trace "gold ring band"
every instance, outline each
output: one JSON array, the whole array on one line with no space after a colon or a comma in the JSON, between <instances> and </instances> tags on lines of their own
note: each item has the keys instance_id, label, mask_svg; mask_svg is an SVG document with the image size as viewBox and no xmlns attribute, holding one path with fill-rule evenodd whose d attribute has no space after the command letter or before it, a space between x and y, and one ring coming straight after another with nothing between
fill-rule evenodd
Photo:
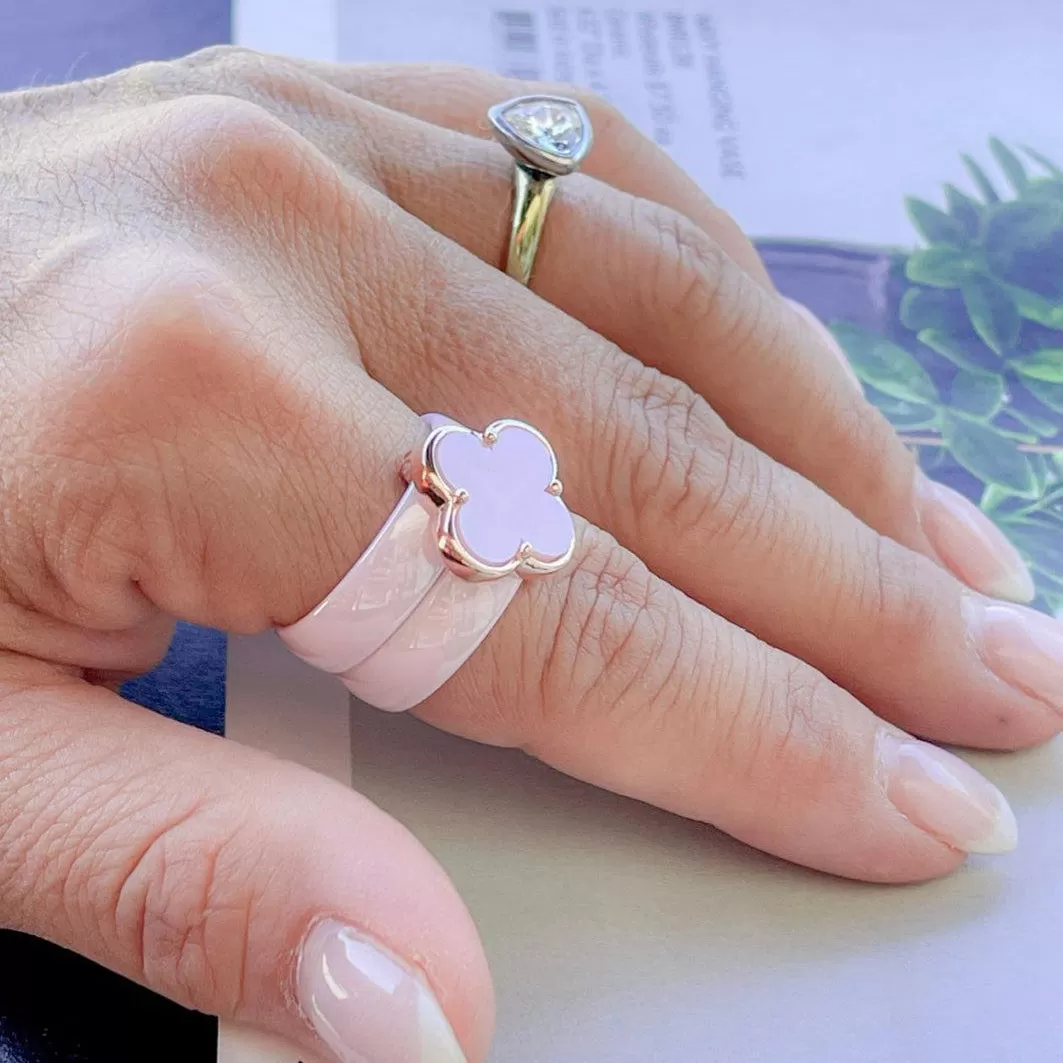
<instances>
[{"instance_id":1,"label":"gold ring band","mask_svg":"<svg viewBox=\"0 0 1063 1063\"><path fill-rule=\"evenodd\" d=\"M589 152L593 138L591 123L584 109L577 101L562 97L538 95L518 97L491 108L488 113L495 135L515 160L512 219L506 255L505 272L524 286L529 284L541 239L547 213L555 191L556 179L574 172Z\"/></svg>"}]
</instances>

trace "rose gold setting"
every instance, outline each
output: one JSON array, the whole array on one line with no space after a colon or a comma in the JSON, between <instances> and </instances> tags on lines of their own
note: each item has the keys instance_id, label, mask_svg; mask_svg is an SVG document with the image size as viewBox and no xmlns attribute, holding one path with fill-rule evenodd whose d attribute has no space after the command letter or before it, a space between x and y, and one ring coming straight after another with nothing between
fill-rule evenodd
<instances>
[{"instance_id":1,"label":"rose gold setting","mask_svg":"<svg viewBox=\"0 0 1063 1063\"><path fill-rule=\"evenodd\" d=\"M448 568L461 578L472 581L495 580L511 574L525 577L550 574L561 570L571 561L575 547L574 541L562 557L548 560L535 556L533 544L526 542L522 543L515 556L504 565L490 565L469 551L455 531L455 520L458 508L470 498L466 489L451 487L438 470L436 456L440 441L449 434L463 433L475 436L487 447L493 447L504 429L511 427L521 429L537 437L549 454L552 464L552 477L545 491L560 499L562 492L562 483L558 477L556 454L544 435L531 425L516 419L506 418L491 422L481 433L454 422L432 428L419 449L406 455L400 464L400 475L439 508L437 544Z\"/></svg>"}]
</instances>

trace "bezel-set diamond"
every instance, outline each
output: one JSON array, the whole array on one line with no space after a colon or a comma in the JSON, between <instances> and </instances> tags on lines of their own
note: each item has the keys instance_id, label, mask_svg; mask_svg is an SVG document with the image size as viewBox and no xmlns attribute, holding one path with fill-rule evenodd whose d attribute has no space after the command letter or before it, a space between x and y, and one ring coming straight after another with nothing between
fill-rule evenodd
<instances>
[{"instance_id":1,"label":"bezel-set diamond","mask_svg":"<svg viewBox=\"0 0 1063 1063\"><path fill-rule=\"evenodd\" d=\"M540 95L530 95L514 98L491 108L488 114L496 136L518 162L535 171L554 177L563 176L574 172L589 152L592 142L591 122L579 101L563 97Z\"/></svg>"}]
</instances>

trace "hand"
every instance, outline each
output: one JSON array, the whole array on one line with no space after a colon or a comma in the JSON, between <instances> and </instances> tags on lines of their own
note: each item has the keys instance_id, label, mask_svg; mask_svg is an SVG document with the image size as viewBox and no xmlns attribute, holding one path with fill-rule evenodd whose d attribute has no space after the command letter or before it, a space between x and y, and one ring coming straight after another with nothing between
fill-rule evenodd
<instances>
[{"instance_id":1,"label":"hand","mask_svg":"<svg viewBox=\"0 0 1063 1063\"><path fill-rule=\"evenodd\" d=\"M2 375L0 583L0 919L83 952L185 1004L280 1033L312 1050L322 1037L342 1060L482 1059L491 1029L490 977L471 922L443 873L403 829L356 794L304 770L142 712L107 689L121 675L148 669L166 649L172 617L246 633L291 623L315 605L360 554L399 496L396 460L420 438L417 412L437 408L475 427L509 414L539 426L558 449L569 502L579 514L577 559L568 572L527 583L481 650L419 711L436 725L487 742L519 746L577 777L703 821L783 857L845 876L900 882L948 873L970 851L1000 851L1014 843L1014 822L1001 795L960 761L906 735L992 748L1028 746L1060 729L1062 634L1050 620L967 590L938 560L983 593L1024 597L1030 584L1020 562L966 504L918 479L910 455L853 386L821 335L780 300L740 230L612 110L588 99L598 138L586 174L561 181L530 292L499 273L511 194L508 156L484 137L484 111L522 87L468 70L314 66L224 48L82 84L0 96L0 371Z\"/></svg>"}]
</instances>

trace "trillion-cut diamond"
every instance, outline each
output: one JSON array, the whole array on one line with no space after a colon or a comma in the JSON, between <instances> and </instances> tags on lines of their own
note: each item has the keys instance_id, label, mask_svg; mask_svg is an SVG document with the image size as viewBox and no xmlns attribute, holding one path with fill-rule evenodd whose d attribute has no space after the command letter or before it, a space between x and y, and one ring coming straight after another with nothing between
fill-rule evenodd
<instances>
[{"instance_id":1,"label":"trillion-cut diamond","mask_svg":"<svg viewBox=\"0 0 1063 1063\"><path fill-rule=\"evenodd\" d=\"M584 125L579 111L572 105L562 101L546 100L536 100L517 103L502 113L502 118L517 135L536 148L553 155L568 159L576 157L584 141Z\"/></svg>"}]
</instances>

